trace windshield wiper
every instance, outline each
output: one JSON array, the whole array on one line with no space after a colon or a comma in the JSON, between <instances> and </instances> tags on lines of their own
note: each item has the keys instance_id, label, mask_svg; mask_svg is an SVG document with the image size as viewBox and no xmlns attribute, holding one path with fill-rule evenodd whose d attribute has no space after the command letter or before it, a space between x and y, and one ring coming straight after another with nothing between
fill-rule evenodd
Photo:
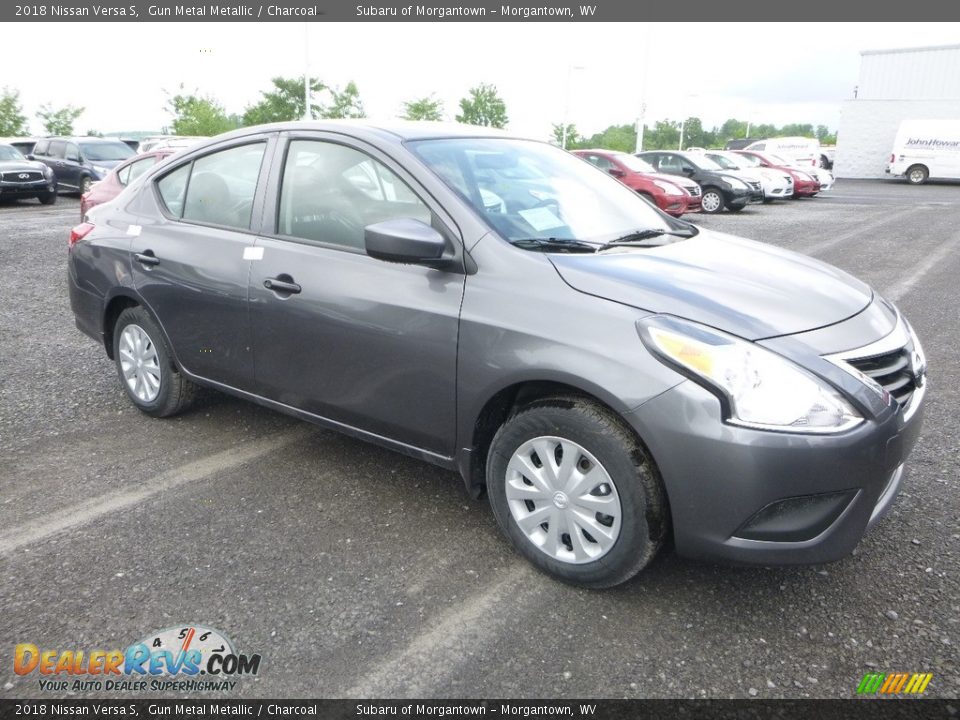
<instances>
[{"instance_id":1,"label":"windshield wiper","mask_svg":"<svg viewBox=\"0 0 960 720\"><path fill-rule=\"evenodd\" d=\"M678 230L674 231L652 228L628 233L602 245L597 248L597 253L610 248L627 246L632 247L654 247L664 245L674 241L664 239L664 236L672 236L684 238L690 238L696 234L696 230Z\"/></svg>"},{"instance_id":2,"label":"windshield wiper","mask_svg":"<svg viewBox=\"0 0 960 720\"><path fill-rule=\"evenodd\" d=\"M556 238L522 238L511 240L511 244L526 250L569 252L580 253L587 252L594 253L598 246L591 244L572 239Z\"/></svg>"}]
</instances>

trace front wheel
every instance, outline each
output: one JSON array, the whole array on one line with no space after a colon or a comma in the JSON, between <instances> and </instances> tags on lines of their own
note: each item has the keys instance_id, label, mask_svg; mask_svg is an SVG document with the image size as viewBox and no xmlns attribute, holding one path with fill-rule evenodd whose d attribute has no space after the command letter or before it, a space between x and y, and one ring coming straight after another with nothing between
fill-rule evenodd
<instances>
[{"instance_id":1,"label":"front wheel","mask_svg":"<svg viewBox=\"0 0 960 720\"><path fill-rule=\"evenodd\" d=\"M80 194L82 195L87 193L91 190L92 186L92 179L88 176L82 176L80 183Z\"/></svg>"},{"instance_id":2,"label":"front wheel","mask_svg":"<svg viewBox=\"0 0 960 720\"><path fill-rule=\"evenodd\" d=\"M175 366L161 330L150 315L142 307L133 307L122 311L115 325L113 339L113 353L120 381L128 397L139 410L152 417L166 417L179 413L192 403L197 387L182 375Z\"/></svg>"},{"instance_id":3,"label":"front wheel","mask_svg":"<svg viewBox=\"0 0 960 720\"><path fill-rule=\"evenodd\" d=\"M729 212L736 213L740 212L744 209L745 205L729 205L727 208Z\"/></svg>"},{"instance_id":4,"label":"front wheel","mask_svg":"<svg viewBox=\"0 0 960 720\"><path fill-rule=\"evenodd\" d=\"M38 194L37 198L40 203L44 205L51 205L55 203L57 199L57 195L56 191L50 191L50 192Z\"/></svg>"},{"instance_id":5,"label":"front wheel","mask_svg":"<svg viewBox=\"0 0 960 720\"><path fill-rule=\"evenodd\" d=\"M491 505L500 528L521 554L541 570L562 581L590 588L606 588L625 582L647 566L663 543L667 528L665 496L656 469L639 441L615 414L603 407L583 399L561 397L537 401L512 415L494 436L488 456L486 481Z\"/></svg>"},{"instance_id":6,"label":"front wheel","mask_svg":"<svg viewBox=\"0 0 960 720\"><path fill-rule=\"evenodd\" d=\"M925 183L929 177L929 171L924 165L916 165L909 168L906 175L907 179L910 184L919 185Z\"/></svg>"},{"instance_id":7,"label":"front wheel","mask_svg":"<svg viewBox=\"0 0 960 720\"><path fill-rule=\"evenodd\" d=\"M708 214L713 214L722 212L725 206L725 201L721 191L712 187L708 187L703 190L701 201L701 211Z\"/></svg>"}]
</instances>

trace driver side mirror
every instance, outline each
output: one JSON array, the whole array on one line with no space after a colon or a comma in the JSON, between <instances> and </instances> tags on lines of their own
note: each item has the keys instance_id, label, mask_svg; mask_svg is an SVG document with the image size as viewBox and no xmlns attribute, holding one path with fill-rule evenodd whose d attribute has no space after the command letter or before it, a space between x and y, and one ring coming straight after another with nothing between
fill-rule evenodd
<instances>
[{"instance_id":1,"label":"driver side mirror","mask_svg":"<svg viewBox=\"0 0 960 720\"><path fill-rule=\"evenodd\" d=\"M65 158L68 161L80 163L80 159L79 155L73 154L69 154L71 155L66 155Z\"/></svg>"},{"instance_id":2,"label":"driver side mirror","mask_svg":"<svg viewBox=\"0 0 960 720\"><path fill-rule=\"evenodd\" d=\"M364 240L366 252L371 257L390 262L410 264L422 264L434 267L443 267L448 261L443 256L447 243L443 236L435 229L418 220L407 218L398 218L369 225L364 228Z\"/></svg>"},{"instance_id":3,"label":"driver side mirror","mask_svg":"<svg viewBox=\"0 0 960 720\"><path fill-rule=\"evenodd\" d=\"M685 176L690 177L694 174L695 170L691 167L689 166L685 166L682 168L682 172Z\"/></svg>"},{"instance_id":4,"label":"driver side mirror","mask_svg":"<svg viewBox=\"0 0 960 720\"><path fill-rule=\"evenodd\" d=\"M28 161L34 161L36 160L35 156L31 153L29 153L25 156Z\"/></svg>"},{"instance_id":5,"label":"driver side mirror","mask_svg":"<svg viewBox=\"0 0 960 720\"><path fill-rule=\"evenodd\" d=\"M608 173L612 176L617 178L621 178L625 176L625 172L618 168L612 167L608 169Z\"/></svg>"}]
</instances>

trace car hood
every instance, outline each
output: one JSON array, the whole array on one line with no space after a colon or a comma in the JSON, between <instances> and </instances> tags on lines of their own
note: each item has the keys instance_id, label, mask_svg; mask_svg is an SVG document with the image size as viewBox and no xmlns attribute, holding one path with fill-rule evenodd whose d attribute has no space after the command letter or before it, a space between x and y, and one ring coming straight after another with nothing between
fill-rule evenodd
<instances>
[{"instance_id":1,"label":"car hood","mask_svg":"<svg viewBox=\"0 0 960 720\"><path fill-rule=\"evenodd\" d=\"M120 160L90 160L89 164L94 166L101 167L108 169L112 169L128 159Z\"/></svg>"},{"instance_id":2,"label":"car hood","mask_svg":"<svg viewBox=\"0 0 960 720\"><path fill-rule=\"evenodd\" d=\"M752 340L804 332L837 323L861 312L874 298L871 288L843 271L809 257L753 241L701 229L697 237L658 247L597 254L551 254L550 259L563 279L575 290L653 312L675 315Z\"/></svg>"},{"instance_id":3,"label":"car hood","mask_svg":"<svg viewBox=\"0 0 960 720\"><path fill-rule=\"evenodd\" d=\"M697 182L685 177L660 173L639 173L647 178L667 182L682 187L693 187Z\"/></svg>"},{"instance_id":4,"label":"car hood","mask_svg":"<svg viewBox=\"0 0 960 720\"><path fill-rule=\"evenodd\" d=\"M0 161L0 172L12 172L43 171L46 167L42 162L19 160L13 160L9 161Z\"/></svg>"}]
</instances>

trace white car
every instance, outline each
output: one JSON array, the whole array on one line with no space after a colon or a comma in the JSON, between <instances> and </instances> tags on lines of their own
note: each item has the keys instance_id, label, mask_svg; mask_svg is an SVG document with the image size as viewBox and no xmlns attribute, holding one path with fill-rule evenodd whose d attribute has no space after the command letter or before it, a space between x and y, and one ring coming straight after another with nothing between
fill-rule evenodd
<instances>
[{"instance_id":1,"label":"white car","mask_svg":"<svg viewBox=\"0 0 960 720\"><path fill-rule=\"evenodd\" d=\"M710 150L703 153L726 170L737 170L754 178L760 182L765 202L793 197L794 192L794 185L792 176L788 173L770 168L763 168L755 158L726 151Z\"/></svg>"},{"instance_id":2,"label":"white car","mask_svg":"<svg viewBox=\"0 0 960 720\"><path fill-rule=\"evenodd\" d=\"M815 177L820 183L820 193L825 192L831 189L835 181L834 175L828 169L817 167L803 167L802 170L807 173Z\"/></svg>"}]
</instances>

